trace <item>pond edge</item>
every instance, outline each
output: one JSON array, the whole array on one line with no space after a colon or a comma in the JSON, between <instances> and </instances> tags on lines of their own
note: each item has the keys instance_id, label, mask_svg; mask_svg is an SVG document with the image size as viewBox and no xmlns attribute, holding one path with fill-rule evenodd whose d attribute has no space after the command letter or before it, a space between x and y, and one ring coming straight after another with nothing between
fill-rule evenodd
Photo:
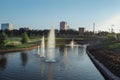
<instances>
[{"instance_id":1,"label":"pond edge","mask_svg":"<svg viewBox=\"0 0 120 80\"><path fill-rule=\"evenodd\" d=\"M0 50L0 54L5 53L15 52L24 51L31 50L37 48L39 46L35 46L33 47L23 48L19 49L15 49L5 50L6 49Z\"/></svg>"},{"instance_id":2,"label":"pond edge","mask_svg":"<svg viewBox=\"0 0 120 80\"><path fill-rule=\"evenodd\" d=\"M120 78L112 73L108 68L107 68L100 62L96 59L95 58L92 54L91 56L91 54L87 49L86 52L94 64L99 70L103 75L106 79L107 77L107 80L109 79L110 80L120 80Z\"/></svg>"}]
</instances>

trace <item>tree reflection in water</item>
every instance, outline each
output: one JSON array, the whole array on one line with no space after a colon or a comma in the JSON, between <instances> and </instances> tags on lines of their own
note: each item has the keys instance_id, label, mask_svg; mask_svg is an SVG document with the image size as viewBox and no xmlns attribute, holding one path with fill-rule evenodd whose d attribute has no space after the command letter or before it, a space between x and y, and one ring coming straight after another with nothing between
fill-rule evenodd
<instances>
[{"instance_id":1,"label":"tree reflection in water","mask_svg":"<svg viewBox=\"0 0 120 80\"><path fill-rule=\"evenodd\" d=\"M53 63L49 63L48 66L48 74L47 78L49 79L46 80L54 80L54 64Z\"/></svg>"},{"instance_id":2,"label":"tree reflection in water","mask_svg":"<svg viewBox=\"0 0 120 80\"><path fill-rule=\"evenodd\" d=\"M0 56L0 69L3 70L6 68L7 63L7 59L5 55L3 54L1 55Z\"/></svg>"},{"instance_id":3,"label":"tree reflection in water","mask_svg":"<svg viewBox=\"0 0 120 80\"><path fill-rule=\"evenodd\" d=\"M26 52L22 51L24 52L21 52L20 56L21 54L21 58L22 64L24 67L26 65L28 60L28 56Z\"/></svg>"}]
</instances>

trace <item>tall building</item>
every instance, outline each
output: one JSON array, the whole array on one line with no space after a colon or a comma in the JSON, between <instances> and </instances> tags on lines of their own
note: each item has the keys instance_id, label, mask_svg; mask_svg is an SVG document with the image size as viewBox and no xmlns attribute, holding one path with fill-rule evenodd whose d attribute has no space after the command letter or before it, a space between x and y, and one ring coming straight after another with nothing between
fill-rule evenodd
<instances>
[{"instance_id":1,"label":"tall building","mask_svg":"<svg viewBox=\"0 0 120 80\"><path fill-rule=\"evenodd\" d=\"M68 30L69 29L69 25L68 27L67 22L63 21L61 22L60 23L60 30Z\"/></svg>"},{"instance_id":2,"label":"tall building","mask_svg":"<svg viewBox=\"0 0 120 80\"><path fill-rule=\"evenodd\" d=\"M1 30L13 30L14 26L13 28L13 24L9 23L5 23L1 24Z\"/></svg>"},{"instance_id":3,"label":"tall building","mask_svg":"<svg viewBox=\"0 0 120 80\"><path fill-rule=\"evenodd\" d=\"M85 30L85 28L83 27L79 27L79 34L83 34Z\"/></svg>"}]
</instances>

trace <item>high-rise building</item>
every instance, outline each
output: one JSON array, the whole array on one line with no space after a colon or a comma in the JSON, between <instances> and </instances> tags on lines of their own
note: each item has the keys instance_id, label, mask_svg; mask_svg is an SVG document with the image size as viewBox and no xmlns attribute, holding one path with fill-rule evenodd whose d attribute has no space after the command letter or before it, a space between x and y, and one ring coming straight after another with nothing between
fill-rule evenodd
<instances>
[{"instance_id":1,"label":"high-rise building","mask_svg":"<svg viewBox=\"0 0 120 80\"><path fill-rule=\"evenodd\" d=\"M60 23L60 30L68 30L69 29L69 25L68 27L67 22L63 21L61 22Z\"/></svg>"},{"instance_id":2,"label":"high-rise building","mask_svg":"<svg viewBox=\"0 0 120 80\"><path fill-rule=\"evenodd\" d=\"M79 34L83 34L85 30L85 28L83 27L79 27Z\"/></svg>"},{"instance_id":3,"label":"high-rise building","mask_svg":"<svg viewBox=\"0 0 120 80\"><path fill-rule=\"evenodd\" d=\"M13 30L13 24L9 23L5 23L1 24L1 30Z\"/></svg>"}]
</instances>

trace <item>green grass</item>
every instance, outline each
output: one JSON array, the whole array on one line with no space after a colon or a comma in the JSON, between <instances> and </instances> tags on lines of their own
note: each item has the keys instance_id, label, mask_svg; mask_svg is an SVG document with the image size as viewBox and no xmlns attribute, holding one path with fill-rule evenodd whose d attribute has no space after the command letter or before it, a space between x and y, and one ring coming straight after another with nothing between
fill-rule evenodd
<instances>
[{"instance_id":1,"label":"green grass","mask_svg":"<svg viewBox=\"0 0 120 80\"><path fill-rule=\"evenodd\" d=\"M21 37L10 37L12 38L8 38L8 41L6 47L0 48L2 49L11 50L9 49L14 49L14 50L23 48L27 48L32 47L37 45L38 41L40 41L40 39L36 38L37 39L33 38L35 39L31 39L30 38L31 42L24 44L21 43ZM19 44L14 44L14 42L19 42Z\"/></svg>"},{"instance_id":2,"label":"green grass","mask_svg":"<svg viewBox=\"0 0 120 80\"><path fill-rule=\"evenodd\" d=\"M8 45L3 49L8 49L6 50L12 49L16 50L17 49L27 48L36 46L38 44L36 43L27 43L25 44L13 45Z\"/></svg>"},{"instance_id":3,"label":"green grass","mask_svg":"<svg viewBox=\"0 0 120 80\"><path fill-rule=\"evenodd\" d=\"M120 49L120 43L116 43L108 45L108 48L111 49Z\"/></svg>"},{"instance_id":4,"label":"green grass","mask_svg":"<svg viewBox=\"0 0 120 80\"><path fill-rule=\"evenodd\" d=\"M38 44L40 45L41 40L41 36L37 37L30 37L30 42L25 44L22 44L21 41L21 37L12 37L8 38L8 42L6 47L2 49L8 49L6 50L12 49L16 49L27 48L35 46ZM72 38L56 38L56 46L65 46L66 42L66 40L72 40ZM80 38L76 38L73 40L83 40ZM45 43L47 46L47 38L45 38ZM18 42L21 44L14 44L14 42Z\"/></svg>"},{"instance_id":5,"label":"green grass","mask_svg":"<svg viewBox=\"0 0 120 80\"><path fill-rule=\"evenodd\" d=\"M20 41L21 39L21 37L11 37L13 38L8 38L9 40L16 41Z\"/></svg>"},{"instance_id":6,"label":"green grass","mask_svg":"<svg viewBox=\"0 0 120 80\"><path fill-rule=\"evenodd\" d=\"M21 37L11 37L13 38L8 38L8 40L7 45L11 45L14 41L16 41L20 42L21 41Z\"/></svg>"},{"instance_id":7,"label":"green grass","mask_svg":"<svg viewBox=\"0 0 120 80\"><path fill-rule=\"evenodd\" d=\"M35 42L42 40L41 39L41 37L32 37L31 36L30 41Z\"/></svg>"}]
</instances>

